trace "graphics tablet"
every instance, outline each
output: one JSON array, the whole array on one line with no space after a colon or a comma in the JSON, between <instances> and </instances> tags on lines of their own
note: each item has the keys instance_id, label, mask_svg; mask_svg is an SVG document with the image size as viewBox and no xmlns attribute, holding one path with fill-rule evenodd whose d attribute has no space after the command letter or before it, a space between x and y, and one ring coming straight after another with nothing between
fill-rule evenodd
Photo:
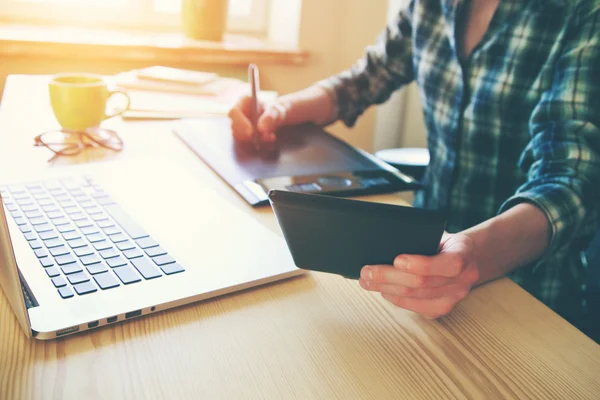
<instances>
[{"instance_id":1,"label":"graphics tablet","mask_svg":"<svg viewBox=\"0 0 600 400\"><path fill-rule=\"evenodd\" d=\"M320 195L288 192L275 190L269 192L269 199L289 249L297 267L304 269L338 274L348 278L358 279L363 265L391 264L398 254L413 254L432 255L437 253L445 225L445 216L440 212L408 207L366 202Z\"/></svg>"},{"instance_id":2,"label":"graphics tablet","mask_svg":"<svg viewBox=\"0 0 600 400\"><path fill-rule=\"evenodd\" d=\"M421 188L419 182L391 167L379 159L336 138L318 126L308 124L290 127L278 131L276 145L266 151L257 151L251 146L242 145L234 141L231 132L230 119L221 117L214 118L186 119L177 122L174 127L174 131L187 145L196 154L252 206L268 205L267 193L273 189L309 193L317 193L341 196L363 195L408 190L415 190Z\"/></svg>"}]
</instances>

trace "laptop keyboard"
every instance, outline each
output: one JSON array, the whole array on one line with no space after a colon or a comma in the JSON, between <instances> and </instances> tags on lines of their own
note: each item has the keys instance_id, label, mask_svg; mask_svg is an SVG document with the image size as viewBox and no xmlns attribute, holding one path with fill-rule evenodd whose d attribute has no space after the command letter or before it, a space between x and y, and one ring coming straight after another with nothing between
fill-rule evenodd
<instances>
[{"instance_id":1,"label":"laptop keyboard","mask_svg":"<svg viewBox=\"0 0 600 400\"><path fill-rule=\"evenodd\" d=\"M0 187L5 208L19 227L58 293L64 299L119 287L183 272L184 268L134 220L91 178L82 178L31 183L17 186Z\"/></svg>"}]
</instances>

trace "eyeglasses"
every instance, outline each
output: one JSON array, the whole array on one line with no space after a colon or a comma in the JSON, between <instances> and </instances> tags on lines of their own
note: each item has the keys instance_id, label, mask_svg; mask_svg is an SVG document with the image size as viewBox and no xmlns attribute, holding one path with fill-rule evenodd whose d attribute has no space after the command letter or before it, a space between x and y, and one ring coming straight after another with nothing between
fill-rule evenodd
<instances>
[{"instance_id":1,"label":"eyeglasses","mask_svg":"<svg viewBox=\"0 0 600 400\"><path fill-rule=\"evenodd\" d=\"M115 131L104 128L97 127L95 128L90 128L84 131L78 131L56 130L43 133L34 138L34 146L40 146L45 147L52 151L57 156L73 156L88 148L99 147L109 149L117 152L122 150L123 146L123 141Z\"/></svg>"}]
</instances>

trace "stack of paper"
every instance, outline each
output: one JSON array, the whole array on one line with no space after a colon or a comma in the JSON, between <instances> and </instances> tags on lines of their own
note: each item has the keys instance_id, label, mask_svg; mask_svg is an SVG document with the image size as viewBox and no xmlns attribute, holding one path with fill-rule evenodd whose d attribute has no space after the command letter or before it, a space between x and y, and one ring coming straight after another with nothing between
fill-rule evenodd
<instances>
[{"instance_id":1,"label":"stack of paper","mask_svg":"<svg viewBox=\"0 0 600 400\"><path fill-rule=\"evenodd\" d=\"M196 75L188 74L194 71L174 70L183 72L175 77L191 77L205 80L201 82L184 82L183 80L175 81L172 74L168 79L156 78L146 78L140 70L122 73L115 76L113 80L115 85L125 90L131 99L130 109L122 117L127 118L152 119L173 119L204 116L209 115L226 115L231 108L241 97L250 93L250 88L248 83L237 79L225 78L201 72ZM264 102L271 102L277 97L277 93L272 91L260 91L259 99ZM170 73L174 69L168 69Z\"/></svg>"}]
</instances>

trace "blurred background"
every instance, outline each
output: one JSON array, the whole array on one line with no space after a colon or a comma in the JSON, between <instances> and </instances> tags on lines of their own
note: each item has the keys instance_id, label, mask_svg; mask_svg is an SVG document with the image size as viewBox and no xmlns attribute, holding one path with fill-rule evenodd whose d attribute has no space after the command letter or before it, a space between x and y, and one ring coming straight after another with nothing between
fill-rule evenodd
<instances>
[{"instance_id":1,"label":"blurred background","mask_svg":"<svg viewBox=\"0 0 600 400\"><path fill-rule=\"evenodd\" d=\"M0 90L8 74L52 74L60 72L90 72L110 75L156 65L211 72L244 79L248 62L255 62L260 66L262 87L283 94L303 88L319 80L348 68L361 56L366 46L373 42L388 21L408 0L376 0L367 2L359 0L0 0ZM414 85L396 93L391 101L366 113L351 131L337 123L332 132L354 145L369 151L398 146L425 147L425 136L420 107Z\"/></svg>"}]
</instances>

